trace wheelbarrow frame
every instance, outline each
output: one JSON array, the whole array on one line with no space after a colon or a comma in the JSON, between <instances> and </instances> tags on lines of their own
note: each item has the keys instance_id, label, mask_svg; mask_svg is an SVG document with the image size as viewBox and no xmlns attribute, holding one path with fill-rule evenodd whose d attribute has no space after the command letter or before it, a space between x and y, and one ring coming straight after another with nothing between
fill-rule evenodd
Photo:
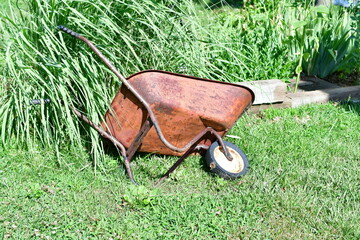
<instances>
[{"instance_id":1,"label":"wheelbarrow frame","mask_svg":"<svg viewBox=\"0 0 360 240\"><path fill-rule=\"evenodd\" d=\"M152 127L154 127L159 138L166 147L178 153L182 153L181 157L179 158L157 182L156 185L160 184L184 161L187 156L196 151L206 150L210 147L204 144L200 144L202 140L209 139L210 136L216 139L221 147L227 159L231 161L232 157L225 145L222 138L213 128L209 127L206 128L200 132L190 141L184 147L177 147L170 143L165 137L162 131L155 115L149 104L129 82L112 64L95 46L93 43L81 35L63 26L58 26L59 29L86 43L115 75L119 78L126 88L134 95L147 111L148 117L142 125L134 140L126 150L125 146L120 141L103 129L103 127L94 123L90 120L82 113L74 107L72 109L77 116L96 130L103 137L111 141L119 149L122 156L127 173L131 181L136 184L131 168L130 163L135 153L139 148L144 138ZM249 108L254 100L254 93L248 88L244 87L249 91L252 96L252 102L248 105L246 109Z\"/></svg>"}]
</instances>

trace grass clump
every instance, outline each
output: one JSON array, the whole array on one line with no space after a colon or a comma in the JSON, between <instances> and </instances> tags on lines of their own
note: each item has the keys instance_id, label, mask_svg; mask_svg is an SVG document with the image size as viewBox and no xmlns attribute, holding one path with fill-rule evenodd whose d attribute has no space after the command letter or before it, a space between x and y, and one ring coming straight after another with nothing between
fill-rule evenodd
<instances>
[{"instance_id":1,"label":"grass clump","mask_svg":"<svg viewBox=\"0 0 360 240\"><path fill-rule=\"evenodd\" d=\"M176 11L163 4L151 1L60 1L33 0L25 3L24 8L19 10L15 13L13 7L8 15L2 18L0 30L4 36L3 51L5 55L4 71L2 75L3 91L2 99L4 104L0 113L0 120L3 125L1 136L3 141L14 133L19 137L19 142L25 142L31 144L35 138L48 145L53 144L61 146L65 139L76 145L81 145L81 133L84 129L79 126L79 122L73 116L70 109L71 105L82 105L82 110L86 112L94 122L100 122L100 117L105 111L109 101L115 93L120 84L88 49L82 44L58 32L55 27L61 24L69 26L95 42L100 49L114 62L122 73L126 75L143 69L152 68L174 70L181 67L186 57L177 53L174 49L193 48L190 43L194 37L187 33L188 26L179 21L186 12L180 10ZM28 100L38 98L49 98L52 102L51 107L44 107L36 108L28 106ZM89 139L93 148L99 150L97 135L93 131ZM193 61L187 64L189 69L195 69Z\"/></svg>"}]
</instances>

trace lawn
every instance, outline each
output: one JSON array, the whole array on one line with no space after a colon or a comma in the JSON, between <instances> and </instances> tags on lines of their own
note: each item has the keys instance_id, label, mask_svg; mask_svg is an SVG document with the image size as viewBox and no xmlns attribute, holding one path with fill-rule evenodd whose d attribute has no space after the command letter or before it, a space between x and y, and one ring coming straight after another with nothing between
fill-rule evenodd
<instances>
[{"instance_id":1,"label":"lawn","mask_svg":"<svg viewBox=\"0 0 360 240\"><path fill-rule=\"evenodd\" d=\"M140 185L135 187L128 179L119 156L103 147L98 134L80 122L71 112L72 105L78 107L95 122L99 122L121 83L82 42L58 31L56 25L65 25L89 38L115 65L124 76L146 69L158 69L228 82L236 82L275 78L286 81L302 74L323 76L335 73L339 76L358 75L359 69L359 8L313 7L313 1L251 0L244 6L236 1L226 1L126 0L35 0L21 1L12 13L8 5L18 1L0 0L0 103L0 237L7 239L276 239L360 239L359 191L360 147L360 103L331 103L320 105L309 105L293 109L269 109L256 115L243 115L225 139L236 144L247 154L251 166L247 175L234 181L228 181L211 174L202 156L191 156L159 187L154 186L155 181L176 161L175 157L138 153L132 163L135 176ZM29 106L29 99L50 98L51 105Z\"/></svg>"},{"instance_id":2,"label":"lawn","mask_svg":"<svg viewBox=\"0 0 360 240\"><path fill-rule=\"evenodd\" d=\"M133 186L127 178L123 167L118 165L119 158L113 154L108 154L104 163L107 174L95 172L89 161L90 156L87 149L64 149L58 157L53 149L34 148L27 151L13 145L3 146L0 151L0 234L6 238L21 239L33 237L52 239L79 238L106 239L358 239L360 231L358 210L360 206L359 198L360 122L360 107L353 105L326 104L305 106L297 109L267 110L258 115L243 116L230 133L241 138L227 138L242 148L249 157L251 169L247 175L235 181L227 181L210 174L204 163L204 159L197 156L190 157L160 188L154 188L154 182L176 158L156 155L138 154L133 163L135 175L141 186Z\"/></svg>"}]
</instances>

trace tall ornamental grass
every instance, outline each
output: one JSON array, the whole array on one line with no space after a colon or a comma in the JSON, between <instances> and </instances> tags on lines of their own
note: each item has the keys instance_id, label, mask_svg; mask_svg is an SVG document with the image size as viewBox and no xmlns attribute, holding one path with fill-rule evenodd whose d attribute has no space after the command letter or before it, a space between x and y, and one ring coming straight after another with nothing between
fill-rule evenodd
<instances>
[{"instance_id":1,"label":"tall ornamental grass","mask_svg":"<svg viewBox=\"0 0 360 240\"><path fill-rule=\"evenodd\" d=\"M83 111L95 122L100 122L102 116L105 112L120 83L89 49L85 44L58 31L55 26L64 25L80 33L94 42L125 76L138 71L148 69L159 69L177 72L224 81L241 81L265 77L273 72L270 68L261 74L254 70L253 66L258 66L261 62L254 58L260 51L257 42L242 42L243 31L226 24L221 20L221 16L189 0L181 3L170 0L166 1L80 0L31 0L18 3L19 7L10 4L10 11L1 17L0 28L1 38L0 50L3 54L2 63L1 105L0 110L1 138L3 142L11 136L16 136L19 143L24 143L31 146L39 138L41 143L58 147L69 141L72 146L80 146L85 141L95 154L95 158L100 155L98 134L83 125L72 115L71 106L79 107ZM51 106L29 106L30 99L47 98L51 99Z\"/></svg>"},{"instance_id":2,"label":"tall ornamental grass","mask_svg":"<svg viewBox=\"0 0 360 240\"><path fill-rule=\"evenodd\" d=\"M85 44L57 30L57 25L64 25L90 39L114 64L124 76L146 69L159 69L223 81L234 82L275 78L285 79L293 76L301 52L297 30L301 31L300 27L296 29L291 27L293 22L303 20L297 18L310 9L311 1L306 1L300 5L295 5L290 1L251 1L243 8L232 8L226 1L126 0L30 0L26 1L9 1L9 10L1 15L0 28L0 102L0 137L3 143L14 136L19 144L31 147L34 142L52 146L59 152L59 148L69 146L86 146L93 151L96 167L103 151L97 133L88 126L82 124L72 113L71 106L79 107L94 122L99 123L121 83L101 62ZM28 100L50 98L51 105L30 106ZM331 29L332 24L326 22L322 25L316 26L312 32L317 38L321 38L321 26ZM310 46L317 42L315 37L304 49L314 49L313 57L319 50ZM340 23L345 15L339 15ZM310 18L306 18L310 25Z\"/></svg>"},{"instance_id":3,"label":"tall ornamental grass","mask_svg":"<svg viewBox=\"0 0 360 240\"><path fill-rule=\"evenodd\" d=\"M101 150L97 134L86 126L82 127L71 111L71 106L79 107L83 111L95 122L100 122L109 102L121 84L89 49L85 44L59 32L55 27L61 24L73 29L92 40L116 66L125 75L149 68L155 68L175 71L184 66L203 77L207 73L204 67L196 67L204 63L195 52L196 36L191 31L185 17L191 15L192 8L175 9L167 4L160 4L155 1L135 1L31 0L23 3L21 10L12 6L9 13L0 20L0 32L2 36L1 49L3 56L0 116L1 130L0 135L3 142L11 136L16 136L19 144L24 143L30 146L39 138L41 143L58 147L70 142L72 146L80 146L85 141L93 151L97 160ZM51 99L51 106L29 106L29 100L47 98ZM83 132L90 132L85 139L82 140ZM189 49L184 54L180 49ZM186 61L192 53L191 61ZM191 26L196 29L197 25Z\"/></svg>"}]
</instances>

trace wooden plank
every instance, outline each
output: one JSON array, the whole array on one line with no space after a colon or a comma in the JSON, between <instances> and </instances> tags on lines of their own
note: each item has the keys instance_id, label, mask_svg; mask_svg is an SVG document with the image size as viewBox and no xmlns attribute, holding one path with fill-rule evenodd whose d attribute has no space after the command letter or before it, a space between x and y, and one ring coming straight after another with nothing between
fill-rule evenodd
<instances>
[{"instance_id":1,"label":"wooden plank","mask_svg":"<svg viewBox=\"0 0 360 240\"><path fill-rule=\"evenodd\" d=\"M311 91L325 89L335 88L339 88L339 86L337 85L318 78L316 77L303 77L299 82L297 91ZM296 83L296 79L291 79L289 84L287 85L290 87L290 91L293 92Z\"/></svg>"},{"instance_id":2,"label":"wooden plank","mask_svg":"<svg viewBox=\"0 0 360 240\"><path fill-rule=\"evenodd\" d=\"M360 98L360 86L350 86L352 87L333 88L313 91L292 93L287 94L287 96L291 101L291 107L295 107L307 104L314 103L323 103L327 102L331 100L335 101L346 100L349 98Z\"/></svg>"},{"instance_id":3,"label":"wooden plank","mask_svg":"<svg viewBox=\"0 0 360 240\"><path fill-rule=\"evenodd\" d=\"M287 86L287 84L282 81L278 79L274 79L270 80L263 80L248 82L242 82L237 84L244 86L245 86L251 89L255 94L255 100L253 104L253 105L266 104L279 103L283 102L286 96Z\"/></svg>"},{"instance_id":4,"label":"wooden plank","mask_svg":"<svg viewBox=\"0 0 360 240\"><path fill-rule=\"evenodd\" d=\"M305 92L289 93L286 96L283 102L279 103L269 104L254 105L249 109L249 113L257 113L262 110L270 108L281 108L296 107L301 106L306 104L317 103L325 103L329 101L337 101L348 100L349 98L354 99L360 99L360 86L352 86L350 87L334 88L319 90Z\"/></svg>"},{"instance_id":5,"label":"wooden plank","mask_svg":"<svg viewBox=\"0 0 360 240\"><path fill-rule=\"evenodd\" d=\"M286 98L284 102L271 104L263 104L255 105L251 106L249 110L248 109L248 113L252 114L256 114L263 110L271 108L275 109L280 108L286 108L291 107L291 100L287 98Z\"/></svg>"}]
</instances>

